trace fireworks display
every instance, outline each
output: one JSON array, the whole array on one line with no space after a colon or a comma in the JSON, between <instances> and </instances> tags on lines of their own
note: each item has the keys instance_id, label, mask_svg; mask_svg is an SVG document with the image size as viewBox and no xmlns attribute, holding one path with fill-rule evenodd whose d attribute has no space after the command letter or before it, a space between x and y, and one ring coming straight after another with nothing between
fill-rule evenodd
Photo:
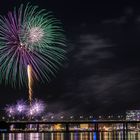
<instances>
[{"instance_id":1,"label":"fireworks display","mask_svg":"<svg viewBox=\"0 0 140 140\"><path fill-rule=\"evenodd\" d=\"M5 110L7 114L7 116L18 116L20 115L28 117L32 116L33 117L39 116L43 114L45 110L46 106L43 101L39 100L38 101L37 99L33 101L32 104L33 105L28 105L24 102L22 101L18 101L16 105L10 105L12 106L8 105L5 109Z\"/></svg>"},{"instance_id":2,"label":"fireworks display","mask_svg":"<svg viewBox=\"0 0 140 140\"><path fill-rule=\"evenodd\" d=\"M42 82L50 80L50 76L53 75L54 76L58 69L62 64L65 59L66 50L65 43L65 37L62 30L60 22L52 16L52 14L43 9L39 11L38 6L31 6L29 3L25 6L21 5L17 11L16 7L13 12L9 12L7 16L1 16L0 19L0 65L1 63L0 70L0 82L5 82L5 84L10 84L15 87L16 86L25 86L23 85L29 86L29 76L27 71L32 67L32 73L35 79L42 81ZM31 90L30 88L30 94ZM31 94L30 95L31 100Z\"/></svg>"},{"instance_id":3,"label":"fireworks display","mask_svg":"<svg viewBox=\"0 0 140 140\"><path fill-rule=\"evenodd\" d=\"M60 21L53 17L51 13L43 9L39 10L38 6L33 6L28 3L25 7L22 3L18 10L15 8L13 12L9 12L6 16L0 16L0 83L4 82L6 84L16 87L28 86L29 102L19 101L14 105L9 105L4 109L9 117L16 116L25 116L28 118L36 117L42 115L45 111L45 104L40 100L35 99L35 100L32 99L33 95L33 85L34 79L43 82L50 80L51 76L55 76L56 72L63 63L65 59L66 50L65 43L65 38L63 29L62 29Z\"/></svg>"}]
</instances>

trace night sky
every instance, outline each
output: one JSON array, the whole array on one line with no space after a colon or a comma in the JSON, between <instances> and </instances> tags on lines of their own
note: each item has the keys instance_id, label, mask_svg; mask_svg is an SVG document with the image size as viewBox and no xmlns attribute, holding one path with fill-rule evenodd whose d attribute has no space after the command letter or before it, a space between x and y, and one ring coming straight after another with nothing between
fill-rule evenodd
<instances>
[{"instance_id":1,"label":"night sky","mask_svg":"<svg viewBox=\"0 0 140 140\"><path fill-rule=\"evenodd\" d=\"M98 115L122 113L130 109L140 109L140 4L132 2L124 1L114 3L114 2L105 1L104 3L98 2L93 3L88 0L83 1L77 0L32 0L31 3L35 5L39 5L40 8L44 8L53 12L54 16L63 22L63 25L67 39L68 59L63 66L58 72L56 76L50 83L42 84L40 82L36 82L34 89L34 98L39 98L43 100L47 103L47 112L79 115L94 114ZM15 103L19 99L23 99L27 100L28 96L28 89L14 89L9 86L0 85L0 110L7 104ZM0 14L5 14L15 6L19 6L20 4L30 2L26 0L0 0Z\"/></svg>"}]
</instances>

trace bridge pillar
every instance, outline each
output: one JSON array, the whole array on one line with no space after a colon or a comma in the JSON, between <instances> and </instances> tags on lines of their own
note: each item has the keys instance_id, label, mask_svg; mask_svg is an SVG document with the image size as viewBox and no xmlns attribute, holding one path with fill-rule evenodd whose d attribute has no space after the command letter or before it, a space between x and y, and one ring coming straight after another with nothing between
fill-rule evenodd
<instances>
[{"instance_id":1,"label":"bridge pillar","mask_svg":"<svg viewBox=\"0 0 140 140\"><path fill-rule=\"evenodd\" d=\"M66 132L69 132L69 124L67 122L65 128L66 126Z\"/></svg>"},{"instance_id":2,"label":"bridge pillar","mask_svg":"<svg viewBox=\"0 0 140 140\"><path fill-rule=\"evenodd\" d=\"M36 126L37 124L36 128L37 126L37 132L39 132L39 124L37 122Z\"/></svg>"},{"instance_id":3,"label":"bridge pillar","mask_svg":"<svg viewBox=\"0 0 140 140\"><path fill-rule=\"evenodd\" d=\"M128 135L128 126L127 122L123 122L123 139L126 139Z\"/></svg>"},{"instance_id":4,"label":"bridge pillar","mask_svg":"<svg viewBox=\"0 0 140 140\"><path fill-rule=\"evenodd\" d=\"M95 123L95 132L98 132L99 131L98 124L99 123Z\"/></svg>"},{"instance_id":5,"label":"bridge pillar","mask_svg":"<svg viewBox=\"0 0 140 140\"><path fill-rule=\"evenodd\" d=\"M95 130L94 134L94 138L95 140L99 140L99 124L96 122L94 125L94 132Z\"/></svg>"}]
</instances>

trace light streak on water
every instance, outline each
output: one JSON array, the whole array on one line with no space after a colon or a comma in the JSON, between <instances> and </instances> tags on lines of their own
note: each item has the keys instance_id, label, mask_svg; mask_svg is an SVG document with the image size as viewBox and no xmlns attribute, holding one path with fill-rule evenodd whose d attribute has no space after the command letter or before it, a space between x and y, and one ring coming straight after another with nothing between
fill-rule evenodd
<instances>
[{"instance_id":1,"label":"light streak on water","mask_svg":"<svg viewBox=\"0 0 140 140\"><path fill-rule=\"evenodd\" d=\"M40 133L31 133L29 134L30 136L30 140L41 140L43 138L40 137Z\"/></svg>"},{"instance_id":2,"label":"light streak on water","mask_svg":"<svg viewBox=\"0 0 140 140\"><path fill-rule=\"evenodd\" d=\"M93 140L96 140L96 135L97 135L95 131L93 134Z\"/></svg>"},{"instance_id":3,"label":"light streak on water","mask_svg":"<svg viewBox=\"0 0 140 140\"><path fill-rule=\"evenodd\" d=\"M64 140L64 134L63 133L59 133L61 134L61 140Z\"/></svg>"},{"instance_id":4,"label":"light streak on water","mask_svg":"<svg viewBox=\"0 0 140 140\"><path fill-rule=\"evenodd\" d=\"M43 140L45 139L44 134L45 133L41 133L41 136Z\"/></svg>"},{"instance_id":5,"label":"light streak on water","mask_svg":"<svg viewBox=\"0 0 140 140\"><path fill-rule=\"evenodd\" d=\"M94 132L83 132L63 133L10 133L8 134L4 133L0 133L0 140L133 140L140 140L140 132L128 132L128 133L125 137L125 139L123 137L123 136L122 132L117 131L115 132L98 132L100 133Z\"/></svg>"},{"instance_id":6,"label":"light streak on water","mask_svg":"<svg viewBox=\"0 0 140 140\"><path fill-rule=\"evenodd\" d=\"M13 133L9 133L9 139L7 140L14 140L15 139L15 135L17 135Z\"/></svg>"},{"instance_id":7,"label":"light streak on water","mask_svg":"<svg viewBox=\"0 0 140 140\"><path fill-rule=\"evenodd\" d=\"M51 140L54 140L54 133L51 133Z\"/></svg>"},{"instance_id":8,"label":"light streak on water","mask_svg":"<svg viewBox=\"0 0 140 140\"><path fill-rule=\"evenodd\" d=\"M92 140L92 133L90 133L90 140Z\"/></svg>"},{"instance_id":9,"label":"light streak on water","mask_svg":"<svg viewBox=\"0 0 140 140\"><path fill-rule=\"evenodd\" d=\"M5 134L2 134L2 139L5 140Z\"/></svg>"},{"instance_id":10,"label":"light streak on water","mask_svg":"<svg viewBox=\"0 0 140 140\"><path fill-rule=\"evenodd\" d=\"M16 135L16 139L19 140L24 140L24 133L19 133Z\"/></svg>"},{"instance_id":11,"label":"light streak on water","mask_svg":"<svg viewBox=\"0 0 140 140\"><path fill-rule=\"evenodd\" d=\"M70 136L71 140L74 140L73 135L73 133L71 133Z\"/></svg>"},{"instance_id":12,"label":"light streak on water","mask_svg":"<svg viewBox=\"0 0 140 140\"><path fill-rule=\"evenodd\" d=\"M81 132L80 137L80 139L83 139L83 134Z\"/></svg>"}]
</instances>

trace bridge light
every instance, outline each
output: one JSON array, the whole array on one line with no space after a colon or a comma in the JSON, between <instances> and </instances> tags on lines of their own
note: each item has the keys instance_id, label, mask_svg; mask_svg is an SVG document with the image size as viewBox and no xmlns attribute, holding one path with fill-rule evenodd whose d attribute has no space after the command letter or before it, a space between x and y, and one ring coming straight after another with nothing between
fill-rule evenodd
<instances>
[{"instance_id":1,"label":"bridge light","mask_svg":"<svg viewBox=\"0 0 140 140\"><path fill-rule=\"evenodd\" d=\"M70 116L70 119L73 119L73 116Z\"/></svg>"},{"instance_id":2,"label":"bridge light","mask_svg":"<svg viewBox=\"0 0 140 140\"><path fill-rule=\"evenodd\" d=\"M92 117L94 116L89 116L90 119L94 118Z\"/></svg>"},{"instance_id":3,"label":"bridge light","mask_svg":"<svg viewBox=\"0 0 140 140\"><path fill-rule=\"evenodd\" d=\"M120 115L118 115L118 118L120 118Z\"/></svg>"}]
</instances>

